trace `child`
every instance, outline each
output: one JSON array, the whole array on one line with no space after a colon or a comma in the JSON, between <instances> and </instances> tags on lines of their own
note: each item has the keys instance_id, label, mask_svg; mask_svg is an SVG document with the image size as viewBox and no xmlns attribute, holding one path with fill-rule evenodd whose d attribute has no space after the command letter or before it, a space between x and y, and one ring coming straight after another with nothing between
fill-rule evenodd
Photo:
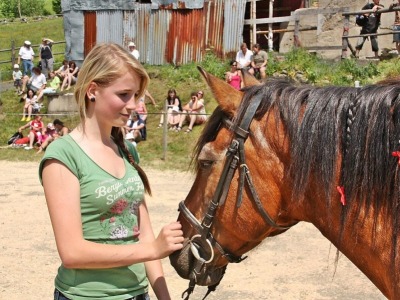
<instances>
[{"instance_id":1,"label":"child","mask_svg":"<svg viewBox=\"0 0 400 300\"><path fill-rule=\"evenodd\" d=\"M16 87L16 92L17 94L21 92L22 82L22 73L19 68L19 66L20 65L16 64L14 65L14 69L12 73L14 84L15 89Z\"/></svg>"}]
</instances>

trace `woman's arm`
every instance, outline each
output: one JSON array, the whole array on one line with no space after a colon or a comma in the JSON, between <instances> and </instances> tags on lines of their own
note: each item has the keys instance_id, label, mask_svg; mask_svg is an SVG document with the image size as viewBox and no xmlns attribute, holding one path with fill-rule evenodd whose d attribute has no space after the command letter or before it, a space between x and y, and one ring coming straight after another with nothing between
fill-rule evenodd
<instances>
[{"instance_id":1,"label":"woman's arm","mask_svg":"<svg viewBox=\"0 0 400 300\"><path fill-rule=\"evenodd\" d=\"M146 272L150 283L156 295L158 300L171 300L169 293L160 260L151 261L145 262ZM139 208L140 214L140 227L141 229L140 242L150 242L155 239L150 219L145 201ZM175 222L175 228L181 232L181 227L180 223Z\"/></svg>"},{"instance_id":2,"label":"woman's arm","mask_svg":"<svg viewBox=\"0 0 400 300\"><path fill-rule=\"evenodd\" d=\"M78 73L79 69L79 67L76 67L71 74L73 76L74 76Z\"/></svg>"},{"instance_id":3,"label":"woman's arm","mask_svg":"<svg viewBox=\"0 0 400 300\"><path fill-rule=\"evenodd\" d=\"M42 174L43 186L57 246L58 251L63 264L66 268L83 269L109 268L125 266L141 262L159 259L174 251L182 248L182 232L177 230L171 225L165 226L161 232L165 233L153 241L127 245L113 245L97 243L85 240L83 236L82 224L80 206L80 188L78 179L75 176L64 164L56 160L46 160ZM64 188L68 185L68 189Z\"/></svg>"}]
</instances>

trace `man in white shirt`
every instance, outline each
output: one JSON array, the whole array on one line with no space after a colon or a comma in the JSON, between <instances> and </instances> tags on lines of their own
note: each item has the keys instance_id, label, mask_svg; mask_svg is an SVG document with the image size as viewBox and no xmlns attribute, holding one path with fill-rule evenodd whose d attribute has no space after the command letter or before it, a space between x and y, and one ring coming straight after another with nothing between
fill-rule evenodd
<instances>
[{"instance_id":1,"label":"man in white shirt","mask_svg":"<svg viewBox=\"0 0 400 300\"><path fill-rule=\"evenodd\" d=\"M131 53L138 61L140 56L138 49L137 51L136 46L134 42L130 42L128 46L130 54Z\"/></svg>"},{"instance_id":2,"label":"man in white shirt","mask_svg":"<svg viewBox=\"0 0 400 300\"><path fill-rule=\"evenodd\" d=\"M18 61L18 65L20 65L22 59L23 75L27 75L29 70L29 75L32 75L33 62L34 56L34 52L31 46L31 42L29 41L25 41L23 46L20 48L19 52Z\"/></svg>"},{"instance_id":3,"label":"man in white shirt","mask_svg":"<svg viewBox=\"0 0 400 300\"><path fill-rule=\"evenodd\" d=\"M237 68L238 70L245 69L249 69L250 67L251 62L253 53L247 48L247 44L246 43L242 43L240 47L241 50L238 51L236 56Z\"/></svg>"},{"instance_id":4,"label":"man in white shirt","mask_svg":"<svg viewBox=\"0 0 400 300\"><path fill-rule=\"evenodd\" d=\"M47 81L45 76L41 72L40 68L35 66L32 70L33 75L30 79L27 75L23 77L23 82L22 91L19 93L22 94L25 89L25 86L27 89L31 89L37 94L39 94L46 86Z\"/></svg>"}]
</instances>

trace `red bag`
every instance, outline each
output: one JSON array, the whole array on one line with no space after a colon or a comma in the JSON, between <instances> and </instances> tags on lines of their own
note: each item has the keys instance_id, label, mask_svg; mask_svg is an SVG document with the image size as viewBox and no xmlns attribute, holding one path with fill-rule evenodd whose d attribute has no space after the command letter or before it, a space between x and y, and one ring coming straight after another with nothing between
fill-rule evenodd
<instances>
[{"instance_id":1,"label":"red bag","mask_svg":"<svg viewBox=\"0 0 400 300\"><path fill-rule=\"evenodd\" d=\"M14 144L20 145L21 144L29 144L29 137L25 137L21 138L15 141Z\"/></svg>"}]
</instances>

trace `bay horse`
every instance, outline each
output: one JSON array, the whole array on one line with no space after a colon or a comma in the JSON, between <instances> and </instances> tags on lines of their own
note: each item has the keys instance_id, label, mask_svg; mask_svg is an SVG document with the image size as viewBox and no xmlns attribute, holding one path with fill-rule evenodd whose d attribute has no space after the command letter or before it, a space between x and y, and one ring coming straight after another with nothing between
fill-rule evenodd
<instances>
[{"instance_id":1,"label":"bay horse","mask_svg":"<svg viewBox=\"0 0 400 300\"><path fill-rule=\"evenodd\" d=\"M205 297L220 283L228 263L238 263L244 259L243 255L261 243L265 238L283 233L301 221L310 222L363 272L388 299L400 299L400 257L399 253L400 197L399 167L400 163L400 78L391 79L359 88L334 86L322 87L295 84L280 80L270 80L261 84L248 74L244 73L245 88L239 91L198 67L219 104L207 122L195 148L193 159L196 175L193 185L184 201L179 204L179 220L183 227L185 240L183 249L170 255L170 262L180 276L189 280L189 287L181 296L188 299L196 284L210 287Z\"/></svg>"}]
</instances>

